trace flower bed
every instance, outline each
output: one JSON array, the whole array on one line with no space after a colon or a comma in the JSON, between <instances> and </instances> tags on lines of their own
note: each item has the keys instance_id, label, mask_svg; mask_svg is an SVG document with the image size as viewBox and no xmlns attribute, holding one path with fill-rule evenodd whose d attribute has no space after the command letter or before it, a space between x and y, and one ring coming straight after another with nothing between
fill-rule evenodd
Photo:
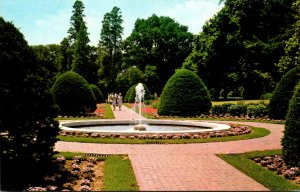
<instances>
[{"instance_id":1,"label":"flower bed","mask_svg":"<svg viewBox=\"0 0 300 192\"><path fill-rule=\"evenodd\" d=\"M97 108L94 113L95 113L96 116L102 118L103 118L105 111L105 105L107 104L103 103L101 104L97 104Z\"/></svg>"},{"instance_id":2,"label":"flower bed","mask_svg":"<svg viewBox=\"0 0 300 192\"><path fill-rule=\"evenodd\" d=\"M57 167L56 171L52 174L44 177L41 186L33 186L28 188L27 191L87 191L96 190L98 191L103 190L103 180L102 182L103 174L103 167L104 161L99 161L94 157L89 157L83 161L81 157L77 156L73 157L73 160L67 160L62 156L58 156L53 162Z\"/></svg>"},{"instance_id":3,"label":"flower bed","mask_svg":"<svg viewBox=\"0 0 300 192\"><path fill-rule=\"evenodd\" d=\"M288 167L285 163L282 155L274 155L274 156L270 156L253 158L252 160L257 163L263 166L272 171L276 172L276 174L281 175L287 179L292 180L297 184L300 185L300 171L299 167Z\"/></svg>"},{"instance_id":4,"label":"flower bed","mask_svg":"<svg viewBox=\"0 0 300 192\"><path fill-rule=\"evenodd\" d=\"M106 133L86 132L74 131L70 131L62 130L59 134L62 136L80 137L95 138L112 138L127 139L125 138L134 139L193 139L210 138L219 137L232 136L248 134L252 132L251 128L247 126L231 124L228 124L232 127L230 129L221 131L200 132L198 133L179 133L173 134L167 133L169 134L159 133L160 134L149 133L145 134L141 133L137 134L125 134Z\"/></svg>"}]
</instances>

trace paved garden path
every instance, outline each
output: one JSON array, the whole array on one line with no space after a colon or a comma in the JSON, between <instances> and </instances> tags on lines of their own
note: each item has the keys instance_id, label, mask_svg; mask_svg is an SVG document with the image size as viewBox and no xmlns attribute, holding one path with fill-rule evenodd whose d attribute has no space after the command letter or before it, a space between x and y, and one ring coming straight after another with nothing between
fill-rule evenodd
<instances>
[{"instance_id":1,"label":"paved garden path","mask_svg":"<svg viewBox=\"0 0 300 192\"><path fill-rule=\"evenodd\" d=\"M235 191L240 190L244 191L253 190L257 191L266 190L266 188L216 156L215 154L240 153L258 150L281 149L280 140L282 136L283 125L262 123L246 122L238 122L241 124L250 125L258 127L263 127L271 131L271 135L261 138L247 140L223 142L211 143L183 144L166 144L162 145L148 144L103 144L81 143L58 142L56 146L56 150L61 151L68 151L89 153L110 154L128 154L132 164L140 190L145 191L151 190L158 191L166 190L170 191L189 190L215 190L222 190ZM124 119L127 113L128 119L131 119L131 115L124 105L121 112L115 111L115 117L118 118L117 112Z\"/></svg>"}]
</instances>

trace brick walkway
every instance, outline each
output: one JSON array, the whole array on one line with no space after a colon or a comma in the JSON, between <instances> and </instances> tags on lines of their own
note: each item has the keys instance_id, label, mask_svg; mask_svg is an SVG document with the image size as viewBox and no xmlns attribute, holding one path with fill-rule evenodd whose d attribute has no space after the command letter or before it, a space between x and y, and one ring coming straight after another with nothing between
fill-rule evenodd
<instances>
[{"instance_id":1,"label":"brick walkway","mask_svg":"<svg viewBox=\"0 0 300 192\"><path fill-rule=\"evenodd\" d=\"M235 191L240 190L245 191L252 190L259 191L268 189L263 186L233 167L217 157L215 154L239 153L258 150L277 149L281 149L280 138L282 137L283 125L262 123L244 122L240 122L240 124L250 125L258 127L263 127L271 131L271 135L261 138L247 140L211 143L183 144L172 144L160 145L150 144L144 145L130 144L104 144L80 143L58 142L56 146L56 150L61 151L67 151L91 153L110 154L128 154L132 164L140 190L144 191L153 190L151 191L174 190L224 190ZM124 119L126 112L130 120L131 117L124 105L121 111L115 111L115 118L119 115Z\"/></svg>"}]
</instances>

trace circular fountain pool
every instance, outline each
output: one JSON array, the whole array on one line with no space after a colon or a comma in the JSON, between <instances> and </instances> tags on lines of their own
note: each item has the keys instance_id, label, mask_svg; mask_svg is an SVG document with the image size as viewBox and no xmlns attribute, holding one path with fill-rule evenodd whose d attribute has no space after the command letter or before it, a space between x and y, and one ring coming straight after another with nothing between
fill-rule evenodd
<instances>
[{"instance_id":1,"label":"circular fountain pool","mask_svg":"<svg viewBox=\"0 0 300 192\"><path fill-rule=\"evenodd\" d=\"M223 124L203 122L189 121L167 120L143 120L142 123L147 128L144 131L134 130L134 126L136 125L137 121L125 120L93 120L89 121L85 121L63 122L61 123L61 127L63 130L72 131L90 132L111 133L134 134L168 133L196 133L210 131L216 131L225 130L230 128L230 126Z\"/></svg>"}]
</instances>

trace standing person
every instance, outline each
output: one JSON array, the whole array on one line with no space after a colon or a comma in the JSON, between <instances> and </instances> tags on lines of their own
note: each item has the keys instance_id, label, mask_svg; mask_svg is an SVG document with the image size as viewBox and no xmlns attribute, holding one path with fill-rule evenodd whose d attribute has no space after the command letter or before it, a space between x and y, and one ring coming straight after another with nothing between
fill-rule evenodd
<instances>
[{"instance_id":1,"label":"standing person","mask_svg":"<svg viewBox=\"0 0 300 192\"><path fill-rule=\"evenodd\" d=\"M121 93L119 93L117 100L117 101L119 108L120 112L121 111L122 101L123 103L123 98Z\"/></svg>"},{"instance_id":2,"label":"standing person","mask_svg":"<svg viewBox=\"0 0 300 192\"><path fill-rule=\"evenodd\" d=\"M113 110L115 110L117 102L117 96L116 95L118 94L112 94L112 100Z\"/></svg>"}]
</instances>

